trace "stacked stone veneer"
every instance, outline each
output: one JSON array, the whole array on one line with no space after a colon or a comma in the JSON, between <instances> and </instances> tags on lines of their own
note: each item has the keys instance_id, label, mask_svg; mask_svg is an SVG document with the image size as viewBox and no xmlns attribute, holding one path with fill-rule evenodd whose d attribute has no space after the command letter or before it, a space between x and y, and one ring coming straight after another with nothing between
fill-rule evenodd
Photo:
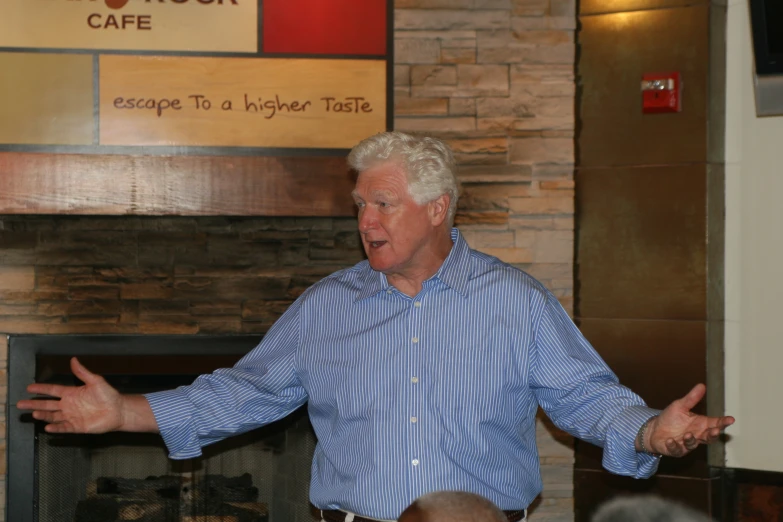
<instances>
[{"instance_id":1,"label":"stacked stone veneer","mask_svg":"<svg viewBox=\"0 0 783 522\"><path fill-rule=\"evenodd\" d=\"M400 130L435 135L446 139L454 149L462 166L463 197L458 222L472 245L529 271L545 283L570 311L572 304L574 113L575 98L574 67L575 0L397 0L396 5L395 127Z\"/></svg>"},{"instance_id":2,"label":"stacked stone veneer","mask_svg":"<svg viewBox=\"0 0 783 522\"><path fill-rule=\"evenodd\" d=\"M528 271L553 291L570 313L572 306L573 269L574 53L575 6L573 0L396 0L395 128L409 132L429 134L446 139L458 154L463 192L457 222L471 245ZM147 333L151 334L262 333L308 285L336 269L355 263L363 258L353 219L307 218L255 218L0 216L0 400L6 404L6 334ZM572 451L569 439L540 423L539 438L545 488L531 520L572 520ZM4 450L0 470L5 474Z\"/></svg>"}]
</instances>

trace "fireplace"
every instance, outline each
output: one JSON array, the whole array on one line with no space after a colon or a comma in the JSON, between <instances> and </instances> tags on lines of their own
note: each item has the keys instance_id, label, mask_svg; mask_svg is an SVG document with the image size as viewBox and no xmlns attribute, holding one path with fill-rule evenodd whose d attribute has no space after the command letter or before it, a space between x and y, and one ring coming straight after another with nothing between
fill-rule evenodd
<instances>
[{"instance_id":1,"label":"fireplace","mask_svg":"<svg viewBox=\"0 0 783 522\"><path fill-rule=\"evenodd\" d=\"M7 519L16 522L103 522L121 521L158 522L306 522L311 520L308 498L310 470L315 439L304 408L276 423L204 448L203 457L182 461L169 460L160 436L152 434L58 435L45 433L42 424L12 408L8 420L8 472ZM123 393L142 393L166 389L191 382L197 375L233 364L259 342L259 335L200 336L57 336L11 336L9 344L9 400L11 405L26 395L25 388L30 381L77 384L68 367L69 358L76 355L91 370L100 373Z\"/></svg>"}]
</instances>

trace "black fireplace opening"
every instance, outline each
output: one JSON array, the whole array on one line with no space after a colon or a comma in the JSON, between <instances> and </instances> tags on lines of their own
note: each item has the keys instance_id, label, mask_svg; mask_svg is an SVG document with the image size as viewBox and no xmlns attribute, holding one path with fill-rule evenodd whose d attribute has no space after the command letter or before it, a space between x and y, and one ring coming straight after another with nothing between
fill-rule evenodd
<instances>
[{"instance_id":1,"label":"black fireplace opening","mask_svg":"<svg viewBox=\"0 0 783 522\"><path fill-rule=\"evenodd\" d=\"M316 441L304 407L285 419L204 448L202 457L181 461L169 460L161 437L155 434L115 433L99 435L69 435L45 433L42 424L11 406L8 419L8 463L7 520L17 522L110 522L119 521L160 522L311 522L308 498L310 468ZM40 336L11 336L9 344L9 405L26 396L25 388L31 381L72 385L81 384L70 372L69 358L76 355L87 368L102 375L122 393L145 393L190 384L198 375L232 365L260 342L260 336Z\"/></svg>"}]
</instances>

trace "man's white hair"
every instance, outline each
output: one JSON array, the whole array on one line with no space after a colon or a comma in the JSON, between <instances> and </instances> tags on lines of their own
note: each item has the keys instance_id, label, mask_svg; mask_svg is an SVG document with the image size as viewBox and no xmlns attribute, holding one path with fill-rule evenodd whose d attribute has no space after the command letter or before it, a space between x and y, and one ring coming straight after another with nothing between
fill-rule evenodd
<instances>
[{"instance_id":1,"label":"man's white hair","mask_svg":"<svg viewBox=\"0 0 783 522\"><path fill-rule=\"evenodd\" d=\"M601 505L591 519L594 522L712 522L711 518L679 503L652 495L633 495L617 497Z\"/></svg>"},{"instance_id":2,"label":"man's white hair","mask_svg":"<svg viewBox=\"0 0 783 522\"><path fill-rule=\"evenodd\" d=\"M360 174L364 171L384 163L396 163L403 169L407 177L409 193L416 203L420 205L430 202L445 194L450 198L447 220L450 227L453 223L459 192L459 186L456 176L456 163L452 150L443 142L435 138L414 136L395 131L376 134L362 141L353 148L348 156L348 164Z\"/></svg>"},{"instance_id":3,"label":"man's white hair","mask_svg":"<svg viewBox=\"0 0 783 522\"><path fill-rule=\"evenodd\" d=\"M427 522L507 522L506 516L495 504L482 496L472 493L461 491L439 491L424 495L415 501L415 505L425 516Z\"/></svg>"}]
</instances>

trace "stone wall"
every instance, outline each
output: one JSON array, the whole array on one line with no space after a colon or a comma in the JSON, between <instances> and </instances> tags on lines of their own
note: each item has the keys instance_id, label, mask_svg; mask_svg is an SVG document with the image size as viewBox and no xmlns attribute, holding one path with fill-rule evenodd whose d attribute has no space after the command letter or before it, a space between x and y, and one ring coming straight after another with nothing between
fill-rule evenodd
<instances>
[{"instance_id":1,"label":"stone wall","mask_svg":"<svg viewBox=\"0 0 783 522\"><path fill-rule=\"evenodd\" d=\"M0 216L0 333L145 333L150 334L263 333L304 289L325 275L363 259L355 219L291 218L190 218L35 216Z\"/></svg>"},{"instance_id":2,"label":"stone wall","mask_svg":"<svg viewBox=\"0 0 783 522\"><path fill-rule=\"evenodd\" d=\"M570 313L573 306L573 270L574 52L575 6L573 0L396 0L395 128L445 138L458 154L463 194L456 222L471 245L528 271L553 291ZM0 216L0 401L6 406L6 334L147 333L151 334L262 333L308 285L331 272L363 258L354 219L19 216ZM572 441L541 421L538 432L545 489L530 520L572 521ZM5 451L0 456L0 475L5 473ZM0 496L5 494L5 481L0 484Z\"/></svg>"},{"instance_id":3,"label":"stone wall","mask_svg":"<svg viewBox=\"0 0 783 522\"><path fill-rule=\"evenodd\" d=\"M573 202L574 122L575 0L397 0L396 4L395 63L396 129L445 138L455 150L462 166L463 197L457 221L471 245L528 271L555 293L569 312L573 305Z\"/></svg>"}]
</instances>

